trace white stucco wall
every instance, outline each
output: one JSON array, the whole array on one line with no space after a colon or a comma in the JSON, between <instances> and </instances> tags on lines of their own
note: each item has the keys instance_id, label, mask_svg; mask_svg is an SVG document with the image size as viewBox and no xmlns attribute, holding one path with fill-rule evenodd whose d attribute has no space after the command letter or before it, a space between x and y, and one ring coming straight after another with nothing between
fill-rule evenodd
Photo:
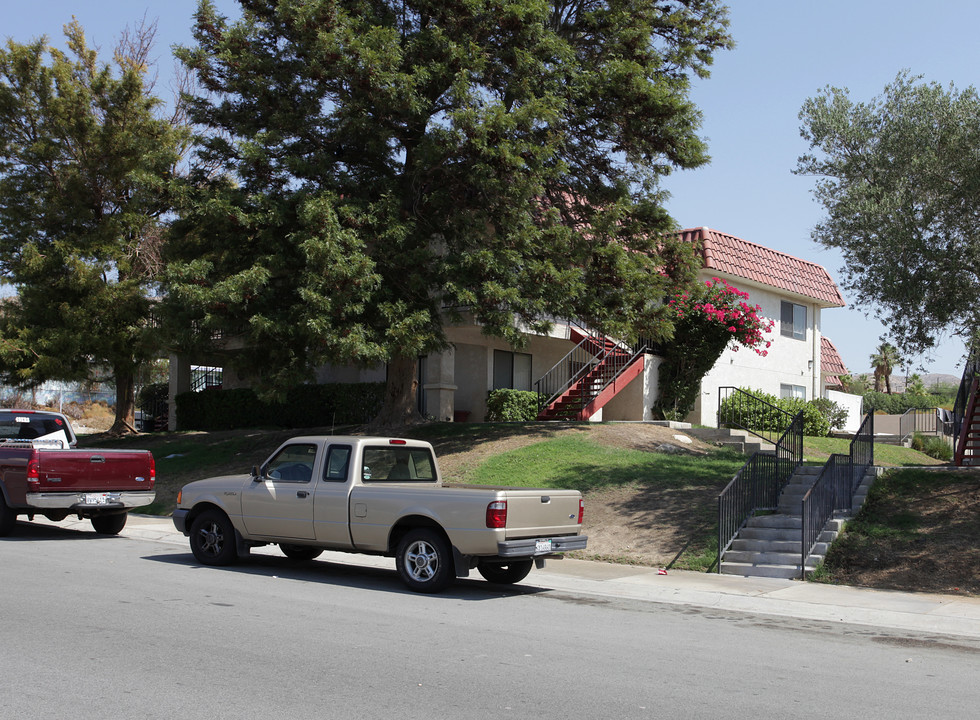
<instances>
[{"instance_id":1,"label":"white stucco wall","mask_svg":"<svg viewBox=\"0 0 980 720\"><path fill-rule=\"evenodd\" d=\"M625 421L652 420L651 408L659 393L658 384L658 372L661 361L659 357L646 354L643 373L632 380L629 385L601 409L597 415L589 419L593 421Z\"/></svg>"},{"instance_id":2,"label":"white stucco wall","mask_svg":"<svg viewBox=\"0 0 980 720\"><path fill-rule=\"evenodd\" d=\"M737 278L726 277L726 281L749 294L748 304L761 306L760 314L774 321L773 330L765 336L772 343L765 358L748 349L740 346L737 351L727 348L712 369L702 380L700 398L688 421L712 427L717 425L718 388L728 386L756 389L779 397L781 384L805 387L807 401L821 396L820 377L820 307L810 299L780 293L771 288L765 288ZM781 303L784 299L807 308L806 339L802 340L780 335L780 321Z\"/></svg>"},{"instance_id":3,"label":"white stucco wall","mask_svg":"<svg viewBox=\"0 0 980 720\"><path fill-rule=\"evenodd\" d=\"M861 396L830 390L826 390L826 398L840 405L848 411L848 415L843 427L838 429L852 434L858 431L863 420L863 397Z\"/></svg>"},{"instance_id":4,"label":"white stucco wall","mask_svg":"<svg viewBox=\"0 0 980 720\"><path fill-rule=\"evenodd\" d=\"M517 350L501 339L486 336L475 326L461 326L448 329L447 336L455 347L455 411L469 413L467 420L473 422L485 421L487 395L493 384L493 364L494 350L531 354L531 367L532 391L534 382L547 372L574 347L568 340L568 327L557 322L549 335L529 335L525 346Z\"/></svg>"}]
</instances>

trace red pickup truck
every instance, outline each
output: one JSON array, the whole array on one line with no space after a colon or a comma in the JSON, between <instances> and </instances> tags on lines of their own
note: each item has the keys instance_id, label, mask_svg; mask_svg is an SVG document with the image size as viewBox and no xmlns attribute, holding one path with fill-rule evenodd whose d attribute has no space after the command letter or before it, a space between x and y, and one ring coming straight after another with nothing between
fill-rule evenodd
<instances>
[{"instance_id":1,"label":"red pickup truck","mask_svg":"<svg viewBox=\"0 0 980 720\"><path fill-rule=\"evenodd\" d=\"M102 534L117 534L125 525L129 509L150 504L154 499L155 463L151 452L143 450L83 450L75 448L77 439L69 421L64 415L56 412L0 409L0 536L6 536L12 531L18 515L25 515L32 520L36 514L57 522L71 515L90 519L95 531Z\"/></svg>"}]
</instances>

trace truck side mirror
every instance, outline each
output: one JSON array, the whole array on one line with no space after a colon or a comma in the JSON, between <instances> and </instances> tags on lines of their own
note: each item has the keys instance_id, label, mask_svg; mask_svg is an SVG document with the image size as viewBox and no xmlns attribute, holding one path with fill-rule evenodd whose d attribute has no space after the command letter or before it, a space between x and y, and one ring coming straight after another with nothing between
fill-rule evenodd
<instances>
[{"instance_id":1,"label":"truck side mirror","mask_svg":"<svg viewBox=\"0 0 980 720\"><path fill-rule=\"evenodd\" d=\"M259 481L261 478L260 470L258 465L253 465L251 472L252 480L255 481Z\"/></svg>"}]
</instances>

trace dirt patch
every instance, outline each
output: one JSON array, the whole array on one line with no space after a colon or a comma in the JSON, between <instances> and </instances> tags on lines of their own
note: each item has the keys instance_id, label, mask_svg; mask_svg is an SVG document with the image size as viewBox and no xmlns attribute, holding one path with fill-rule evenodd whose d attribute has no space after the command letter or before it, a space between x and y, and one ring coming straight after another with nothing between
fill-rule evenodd
<instances>
[{"instance_id":1,"label":"dirt patch","mask_svg":"<svg viewBox=\"0 0 980 720\"><path fill-rule=\"evenodd\" d=\"M828 556L826 566L831 580L836 583L877 588L971 595L980 595L980 471L945 470L938 472L917 471L926 479L911 490L885 490L898 482L883 481L883 491L870 496L864 512L855 520Z\"/></svg>"},{"instance_id":2,"label":"dirt patch","mask_svg":"<svg viewBox=\"0 0 980 720\"><path fill-rule=\"evenodd\" d=\"M668 566L714 519L718 489L715 485L682 489L619 486L585 494L586 508L583 532L589 536L588 550L582 557L649 566ZM433 442L439 456L440 468L447 481L466 482L467 474L491 456L510 451L552 438L573 435L610 447L651 452L677 452L704 454L712 447L680 431L660 426L641 424L564 425L556 424L530 426L532 433L487 439L474 444L471 438L457 447L452 440Z\"/></svg>"}]
</instances>

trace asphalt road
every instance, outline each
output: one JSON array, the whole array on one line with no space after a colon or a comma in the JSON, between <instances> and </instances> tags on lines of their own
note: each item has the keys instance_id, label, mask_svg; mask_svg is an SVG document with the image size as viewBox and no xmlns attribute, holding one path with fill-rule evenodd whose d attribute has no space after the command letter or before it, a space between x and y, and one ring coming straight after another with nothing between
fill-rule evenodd
<instances>
[{"instance_id":1,"label":"asphalt road","mask_svg":"<svg viewBox=\"0 0 980 720\"><path fill-rule=\"evenodd\" d=\"M408 593L390 570L319 561L300 566L270 552L230 570L197 566L186 546L21 523L15 536L0 540L3 608L0 641L0 718L399 718L763 718L861 716L865 718L975 718L980 697L980 640L733 612L535 587L533 573L523 586L501 590L479 580L463 581L439 597Z\"/></svg>"}]
</instances>

